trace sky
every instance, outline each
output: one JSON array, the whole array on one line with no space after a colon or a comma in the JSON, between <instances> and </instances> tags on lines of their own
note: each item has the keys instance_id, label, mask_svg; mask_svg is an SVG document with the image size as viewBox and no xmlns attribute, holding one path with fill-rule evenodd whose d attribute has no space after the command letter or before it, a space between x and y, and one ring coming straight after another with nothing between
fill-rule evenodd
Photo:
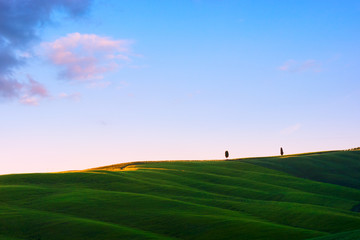
<instances>
[{"instance_id":1,"label":"sky","mask_svg":"<svg viewBox=\"0 0 360 240\"><path fill-rule=\"evenodd\" d=\"M360 146L360 4L358 0L291 0L244 0L240 1L222 0L0 0L0 174L16 173L49 172L89 168L131 161L223 159L225 150L229 150L230 158L238 158L279 155L281 146L286 154L354 148Z\"/></svg>"}]
</instances>

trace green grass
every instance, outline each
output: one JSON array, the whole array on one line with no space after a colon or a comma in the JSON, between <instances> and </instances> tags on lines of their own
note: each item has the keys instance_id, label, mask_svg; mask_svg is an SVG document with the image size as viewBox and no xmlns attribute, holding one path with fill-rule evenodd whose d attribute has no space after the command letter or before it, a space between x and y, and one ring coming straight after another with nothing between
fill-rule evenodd
<instances>
[{"instance_id":1,"label":"green grass","mask_svg":"<svg viewBox=\"0 0 360 240\"><path fill-rule=\"evenodd\" d=\"M120 164L81 172L5 175L0 176L0 239L18 240L23 239L162 239L306 239L322 240L343 239L360 239L360 213L351 210L360 203L360 151L336 151L334 152L314 153L289 156L218 161L176 161ZM139 168L135 171L118 171L132 168Z\"/></svg>"},{"instance_id":2,"label":"green grass","mask_svg":"<svg viewBox=\"0 0 360 240\"><path fill-rule=\"evenodd\" d=\"M330 235L328 236L316 238L310 239L313 240L359 240L360 238L360 230L356 230L354 231L346 232L335 234Z\"/></svg>"}]
</instances>

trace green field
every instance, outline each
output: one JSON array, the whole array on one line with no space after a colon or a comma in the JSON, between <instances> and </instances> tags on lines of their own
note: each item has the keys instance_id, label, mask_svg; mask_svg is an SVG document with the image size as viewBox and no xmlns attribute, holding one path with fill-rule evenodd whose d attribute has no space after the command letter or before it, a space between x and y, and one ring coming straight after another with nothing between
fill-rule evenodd
<instances>
[{"instance_id":1,"label":"green field","mask_svg":"<svg viewBox=\"0 0 360 240\"><path fill-rule=\"evenodd\" d=\"M4 175L0 176L0 239L16 240L21 239L62 239L215 239L282 239L310 239L323 240L346 239L360 239L360 151L335 151L276 157L244 159L221 161L181 161L129 163L76 172Z\"/></svg>"}]
</instances>

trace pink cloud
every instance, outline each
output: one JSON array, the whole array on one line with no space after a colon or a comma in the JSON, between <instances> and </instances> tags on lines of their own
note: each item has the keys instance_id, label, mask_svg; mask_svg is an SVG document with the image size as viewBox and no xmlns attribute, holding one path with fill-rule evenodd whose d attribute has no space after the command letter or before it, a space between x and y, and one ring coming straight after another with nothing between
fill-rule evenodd
<instances>
[{"instance_id":1,"label":"pink cloud","mask_svg":"<svg viewBox=\"0 0 360 240\"><path fill-rule=\"evenodd\" d=\"M42 97L48 97L49 95L47 89L40 83L36 81L29 75L26 77L28 77L29 83L27 85L27 90L30 95L36 95Z\"/></svg>"},{"instance_id":2,"label":"pink cloud","mask_svg":"<svg viewBox=\"0 0 360 240\"><path fill-rule=\"evenodd\" d=\"M320 63L312 59L308 59L310 60L302 61L289 60L283 63L278 69L281 71L292 72L292 73L309 71L312 72L321 72L321 67Z\"/></svg>"},{"instance_id":3,"label":"pink cloud","mask_svg":"<svg viewBox=\"0 0 360 240\"><path fill-rule=\"evenodd\" d=\"M37 97L25 95L23 96L19 99L19 101L21 104L35 106L39 104L39 99Z\"/></svg>"},{"instance_id":4,"label":"pink cloud","mask_svg":"<svg viewBox=\"0 0 360 240\"><path fill-rule=\"evenodd\" d=\"M43 45L47 59L53 64L61 67L60 77L75 80L87 80L102 79L104 73L116 70L119 66L119 61L128 62L131 60L129 56L130 54L129 47L131 42L127 40L114 40L108 37L103 37L93 34L89 34L71 33L52 42L45 42Z\"/></svg>"},{"instance_id":5,"label":"pink cloud","mask_svg":"<svg viewBox=\"0 0 360 240\"><path fill-rule=\"evenodd\" d=\"M19 100L19 102L26 105L30 105L34 106L39 104L39 102L41 99L49 97L49 94L47 89L40 83L35 80L29 75L27 75L28 81L28 82L21 83L21 96Z\"/></svg>"},{"instance_id":6,"label":"pink cloud","mask_svg":"<svg viewBox=\"0 0 360 240\"><path fill-rule=\"evenodd\" d=\"M29 75L27 75L27 81L20 82L16 80L12 79L2 78L0 75L0 97L11 98L17 98L20 103L28 105L38 105L39 100L49 97L48 90L40 83L35 80Z\"/></svg>"}]
</instances>

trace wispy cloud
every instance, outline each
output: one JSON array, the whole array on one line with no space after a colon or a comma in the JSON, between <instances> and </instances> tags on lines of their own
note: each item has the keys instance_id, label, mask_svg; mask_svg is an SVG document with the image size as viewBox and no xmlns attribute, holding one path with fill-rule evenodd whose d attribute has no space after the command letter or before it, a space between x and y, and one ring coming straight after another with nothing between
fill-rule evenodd
<instances>
[{"instance_id":1,"label":"wispy cloud","mask_svg":"<svg viewBox=\"0 0 360 240\"><path fill-rule=\"evenodd\" d=\"M128 82L124 81L120 81L117 87L117 89L122 89L128 86L130 84Z\"/></svg>"},{"instance_id":2,"label":"wispy cloud","mask_svg":"<svg viewBox=\"0 0 360 240\"><path fill-rule=\"evenodd\" d=\"M49 94L46 88L40 83L36 81L29 75L27 75L27 76L29 83L27 85L27 91L29 95L36 95L42 97L48 97L49 95Z\"/></svg>"},{"instance_id":3,"label":"wispy cloud","mask_svg":"<svg viewBox=\"0 0 360 240\"><path fill-rule=\"evenodd\" d=\"M288 60L281 65L278 69L281 71L292 72L292 73L303 72L307 72L305 71L312 72L321 72L321 64L318 62L312 59L307 60L303 61Z\"/></svg>"},{"instance_id":4,"label":"wispy cloud","mask_svg":"<svg viewBox=\"0 0 360 240\"><path fill-rule=\"evenodd\" d=\"M79 101L81 97L81 94L77 92L75 93L61 93L57 96L61 99L67 99L75 101Z\"/></svg>"},{"instance_id":5,"label":"wispy cloud","mask_svg":"<svg viewBox=\"0 0 360 240\"><path fill-rule=\"evenodd\" d=\"M130 61L130 53L129 46L131 45L131 41L125 40L115 40L108 37L104 37L93 34L89 34L71 33L52 42L46 42L42 44L45 50L45 55L50 62L55 65L61 67L60 77L63 78L73 80L81 80L79 81L102 79L104 73L115 70L120 67L119 62L126 62Z\"/></svg>"},{"instance_id":6,"label":"wispy cloud","mask_svg":"<svg viewBox=\"0 0 360 240\"><path fill-rule=\"evenodd\" d=\"M106 88L112 84L110 81L100 81L96 82L92 82L86 86L89 88Z\"/></svg>"},{"instance_id":7,"label":"wispy cloud","mask_svg":"<svg viewBox=\"0 0 360 240\"><path fill-rule=\"evenodd\" d=\"M20 84L18 83L17 91L16 95L20 97L19 102L26 105L32 105L34 106L39 104L39 101L50 96L47 89L42 84L35 80L29 75L27 75L27 81Z\"/></svg>"},{"instance_id":8,"label":"wispy cloud","mask_svg":"<svg viewBox=\"0 0 360 240\"><path fill-rule=\"evenodd\" d=\"M33 96L29 96L25 95L26 96L22 96L19 100L20 103L26 105L37 106L39 103L39 99Z\"/></svg>"},{"instance_id":9,"label":"wispy cloud","mask_svg":"<svg viewBox=\"0 0 360 240\"><path fill-rule=\"evenodd\" d=\"M91 0L38 0L27 1L21 0L0 0L0 89L0 97L8 99L20 99L24 104L31 103L33 106L37 102L32 99L24 97L23 92L26 88L30 95L33 93L39 97L39 85L29 80L28 82L21 82L13 77L14 71L25 63L31 56L31 47L39 40L38 31L38 27L42 26L46 23L51 21L51 13L56 9L60 8L68 12L71 17L76 17L82 15L87 9L90 4Z\"/></svg>"},{"instance_id":10,"label":"wispy cloud","mask_svg":"<svg viewBox=\"0 0 360 240\"><path fill-rule=\"evenodd\" d=\"M297 124L287 127L282 130L281 129L281 134L284 135L290 135L294 133L299 130L302 126L300 123L297 123Z\"/></svg>"}]
</instances>

